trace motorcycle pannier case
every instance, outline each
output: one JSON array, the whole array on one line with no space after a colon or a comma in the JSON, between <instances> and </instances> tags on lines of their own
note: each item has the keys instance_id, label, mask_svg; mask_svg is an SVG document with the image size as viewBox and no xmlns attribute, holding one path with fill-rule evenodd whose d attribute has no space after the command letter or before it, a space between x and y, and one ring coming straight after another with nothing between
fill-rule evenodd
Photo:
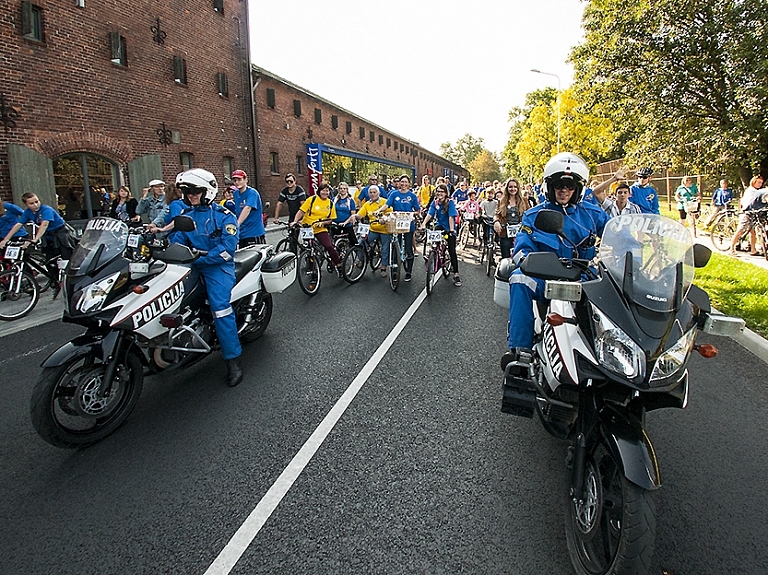
<instances>
[{"instance_id":1,"label":"motorcycle pannier case","mask_svg":"<svg viewBox=\"0 0 768 575\"><path fill-rule=\"evenodd\" d=\"M511 258L504 258L499 261L494 277L494 302L503 308L509 309L510 305L510 293L509 280L513 271L516 269L516 266Z\"/></svg>"},{"instance_id":2,"label":"motorcycle pannier case","mask_svg":"<svg viewBox=\"0 0 768 575\"><path fill-rule=\"evenodd\" d=\"M290 252L282 252L272 256L263 264L261 269L264 285L267 292L272 293L280 293L290 286L295 281L296 275L296 255Z\"/></svg>"}]
</instances>

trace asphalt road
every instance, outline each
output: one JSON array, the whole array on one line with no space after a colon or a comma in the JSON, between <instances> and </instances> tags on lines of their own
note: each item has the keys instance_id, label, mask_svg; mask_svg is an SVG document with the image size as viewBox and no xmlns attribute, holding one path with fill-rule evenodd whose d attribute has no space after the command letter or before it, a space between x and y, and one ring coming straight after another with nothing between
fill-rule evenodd
<instances>
[{"instance_id":1,"label":"asphalt road","mask_svg":"<svg viewBox=\"0 0 768 575\"><path fill-rule=\"evenodd\" d=\"M0 461L0 547L3 551L0 574L202 574L208 570L269 492L275 511L260 515L261 530L249 529L240 551L224 552L235 566L217 572L238 574L435 573L571 573L562 523L565 447L541 429L539 422L501 414L499 358L504 349L505 314L492 303L492 283L475 264L462 264L462 288L440 280L367 376L357 376L423 290L423 270L417 265L414 281L393 293L382 279L369 273L354 287L326 275L318 295L308 299L296 285L276 297L273 320L263 338L245 347L245 381L234 390L224 386L224 361L216 354L185 371L146 379L139 404L124 426L99 444L79 451L51 448L36 435L29 420L29 399L44 356L82 331L54 321L3 337L0 364ZM726 339L710 338L721 350L716 359L692 358L690 404L686 410L664 410L648 414L648 430L659 456L664 484L657 497L658 523L653 574L762 574L768 572L768 454L765 447L768 367L738 345ZM328 425L312 456L297 464L294 458L354 381L360 388L334 426ZM292 485L279 478L292 461L297 472Z\"/></svg>"}]
</instances>

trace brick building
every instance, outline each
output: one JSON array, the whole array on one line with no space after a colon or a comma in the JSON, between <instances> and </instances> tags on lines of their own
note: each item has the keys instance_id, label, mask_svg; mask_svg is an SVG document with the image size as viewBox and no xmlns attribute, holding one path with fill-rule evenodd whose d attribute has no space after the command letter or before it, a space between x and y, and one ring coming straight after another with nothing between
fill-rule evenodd
<instances>
[{"instance_id":1,"label":"brick building","mask_svg":"<svg viewBox=\"0 0 768 575\"><path fill-rule=\"evenodd\" d=\"M0 131L0 196L20 204L20 195L34 190L44 203L55 204L54 190L67 219L86 217L96 197L85 192L97 185L110 191L127 182L136 197L151 178L161 178L170 184L177 173L190 166L210 169L220 179L235 166L251 169L253 154L248 50L247 2L240 0L179 0L123 2L100 0L1 0L0 5L0 85L2 120Z\"/></svg>"},{"instance_id":2,"label":"brick building","mask_svg":"<svg viewBox=\"0 0 768 575\"><path fill-rule=\"evenodd\" d=\"M265 200L274 201L284 185L284 175L289 172L297 175L297 181L309 192L313 185L311 174L316 155L322 155L322 178L335 186L342 179L353 185L357 179L367 185L367 178L372 172L384 177L409 173L419 184L424 173L433 177L451 175L454 182L459 178L468 177L467 170L425 149L418 144L383 128L276 75L257 66L252 66L258 143L258 174L249 181L257 186Z\"/></svg>"}]
</instances>

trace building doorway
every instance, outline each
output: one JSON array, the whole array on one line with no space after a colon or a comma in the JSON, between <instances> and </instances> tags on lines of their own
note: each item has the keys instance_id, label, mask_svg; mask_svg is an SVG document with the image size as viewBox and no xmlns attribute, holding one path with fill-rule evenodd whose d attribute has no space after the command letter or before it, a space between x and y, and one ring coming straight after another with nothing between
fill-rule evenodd
<instances>
[{"instance_id":1,"label":"building doorway","mask_svg":"<svg viewBox=\"0 0 768 575\"><path fill-rule=\"evenodd\" d=\"M120 184L120 171L118 165L104 157L86 152L76 152L63 155L53 160L54 179L59 211L67 221L86 220L99 215L108 214L111 200Z\"/></svg>"}]
</instances>

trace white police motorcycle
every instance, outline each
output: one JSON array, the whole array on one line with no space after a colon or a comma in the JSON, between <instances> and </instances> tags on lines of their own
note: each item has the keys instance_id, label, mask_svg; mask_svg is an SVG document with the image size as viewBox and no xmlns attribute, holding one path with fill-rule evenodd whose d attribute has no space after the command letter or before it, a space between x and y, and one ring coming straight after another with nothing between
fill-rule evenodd
<instances>
[{"instance_id":1,"label":"white police motorcycle","mask_svg":"<svg viewBox=\"0 0 768 575\"><path fill-rule=\"evenodd\" d=\"M43 370L30 398L33 426L44 440L58 447L78 447L94 443L104 438L124 422L134 407L141 392L144 374L185 367L204 357L218 347L212 314L206 302L205 288L199 281L190 286L190 264L204 253L182 245L155 241L143 230L133 230L119 220L101 217L90 220L65 272L63 321L86 326L86 332L53 352L42 364ZM274 254L271 245L259 245L236 251L235 257L236 282L231 297L240 339L244 343L254 341L264 333L271 319L273 307L272 294L283 292L296 278L296 257L288 252ZM187 231L195 225L191 218L180 216L173 221L177 231Z\"/></svg>"},{"instance_id":2,"label":"white police motorcycle","mask_svg":"<svg viewBox=\"0 0 768 575\"><path fill-rule=\"evenodd\" d=\"M505 365L502 411L525 417L537 414L547 432L568 442L566 465L568 480L565 520L567 545L572 564L579 575L647 574L653 550L656 519L653 494L661 485L660 466L645 427L645 412L666 407L685 408L689 390L687 363L693 349L710 358L718 351L711 345L695 345L697 330L713 334L735 336L743 330L744 320L713 314L707 293L693 284L694 268L705 266L712 252L704 246L693 245L689 231L679 223L657 215L637 214L614 217L606 225L596 261L558 258L555 253L533 252L522 261L521 269L526 275L545 280L546 303L534 302L536 323L533 349ZM509 308L509 277L515 266L507 258L497 268L494 301ZM536 219L536 228L559 235L567 244L574 245L563 234L563 213L541 210Z\"/></svg>"}]
</instances>

